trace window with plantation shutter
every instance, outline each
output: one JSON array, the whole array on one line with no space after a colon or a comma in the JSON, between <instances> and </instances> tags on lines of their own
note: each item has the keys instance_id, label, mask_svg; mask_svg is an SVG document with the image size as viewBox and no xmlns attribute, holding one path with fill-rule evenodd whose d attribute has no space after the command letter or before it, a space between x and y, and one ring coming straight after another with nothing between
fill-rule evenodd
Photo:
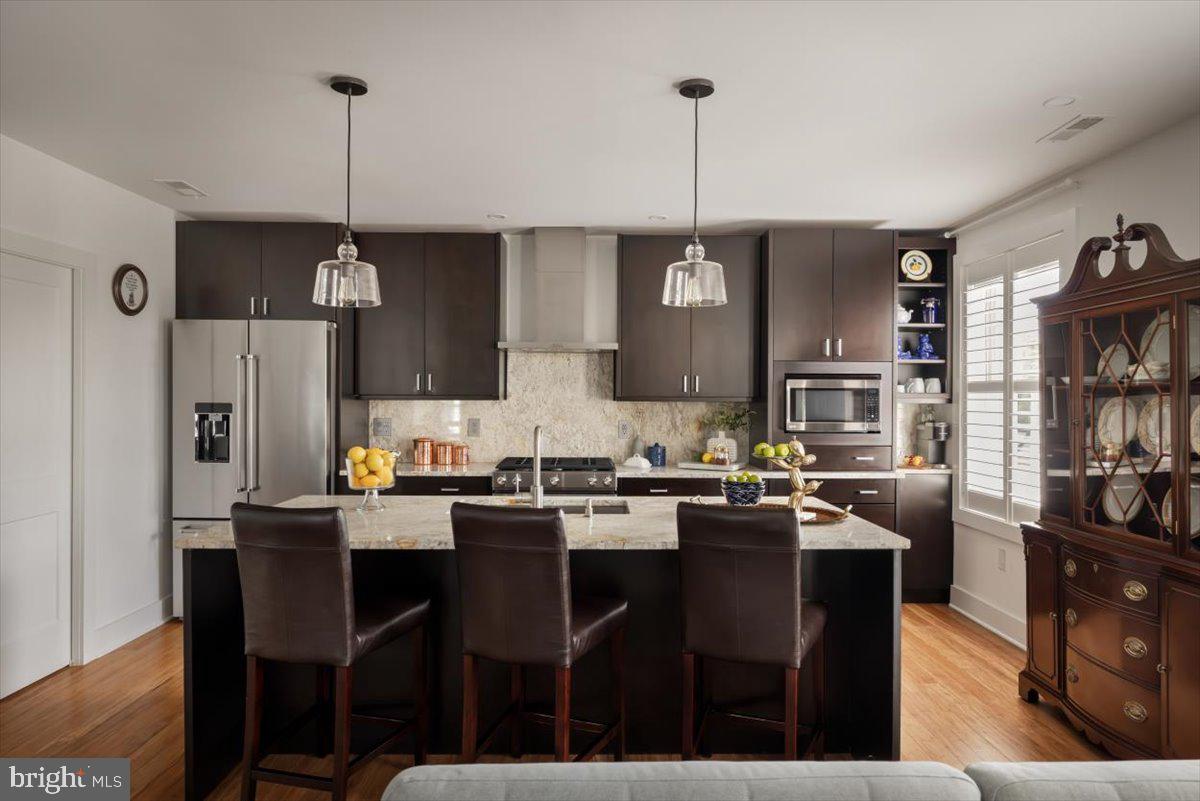
<instances>
[{"instance_id":1,"label":"window with plantation shutter","mask_svg":"<svg viewBox=\"0 0 1200 801\"><path fill-rule=\"evenodd\" d=\"M1061 233L968 265L963 270L960 324L962 377L960 507L1010 523L1037 518L1039 502L1040 466L1039 328L1034 298L1058 290L1060 273L1058 255Z\"/></svg>"}]
</instances>

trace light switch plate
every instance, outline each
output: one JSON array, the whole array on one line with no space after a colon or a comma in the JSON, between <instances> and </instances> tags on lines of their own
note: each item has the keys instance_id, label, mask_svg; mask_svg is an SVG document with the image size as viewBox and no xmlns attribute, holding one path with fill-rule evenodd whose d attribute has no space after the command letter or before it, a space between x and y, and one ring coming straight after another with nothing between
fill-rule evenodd
<instances>
[{"instance_id":1,"label":"light switch plate","mask_svg":"<svg viewBox=\"0 0 1200 801\"><path fill-rule=\"evenodd\" d=\"M389 417L377 417L371 419L371 430L372 436L381 437L392 437L392 419Z\"/></svg>"},{"instance_id":2,"label":"light switch plate","mask_svg":"<svg viewBox=\"0 0 1200 801\"><path fill-rule=\"evenodd\" d=\"M467 423L467 437L477 437L481 436L481 422L479 418L468 418Z\"/></svg>"},{"instance_id":3,"label":"light switch plate","mask_svg":"<svg viewBox=\"0 0 1200 801\"><path fill-rule=\"evenodd\" d=\"M624 440L629 439L632 435L632 427L630 421L623 420L618 422L618 433L617 435L619 439Z\"/></svg>"}]
</instances>

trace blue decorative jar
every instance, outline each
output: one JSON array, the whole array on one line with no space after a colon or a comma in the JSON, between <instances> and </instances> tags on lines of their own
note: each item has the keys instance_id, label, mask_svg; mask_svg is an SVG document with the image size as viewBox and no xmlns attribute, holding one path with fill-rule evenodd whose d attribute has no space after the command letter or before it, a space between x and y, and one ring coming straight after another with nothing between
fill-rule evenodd
<instances>
[{"instance_id":1,"label":"blue decorative jar","mask_svg":"<svg viewBox=\"0 0 1200 801\"><path fill-rule=\"evenodd\" d=\"M646 449L646 457L650 462L652 466L661 467L666 466L666 450L664 446L656 442Z\"/></svg>"}]
</instances>

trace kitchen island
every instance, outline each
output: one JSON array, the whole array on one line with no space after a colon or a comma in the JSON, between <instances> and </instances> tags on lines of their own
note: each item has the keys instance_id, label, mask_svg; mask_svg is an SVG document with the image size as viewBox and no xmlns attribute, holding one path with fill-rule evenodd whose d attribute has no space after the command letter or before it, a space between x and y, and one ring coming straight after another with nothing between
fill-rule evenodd
<instances>
[{"instance_id":1,"label":"kitchen island","mask_svg":"<svg viewBox=\"0 0 1200 801\"><path fill-rule=\"evenodd\" d=\"M853 515L841 523L801 526L802 582L805 596L825 602L830 609L826 632L826 750L863 758L898 759L900 742L900 557L909 540ZM566 521L574 593L628 599L630 614L627 638L628 748L632 754L679 753L681 696L679 579L675 511L679 498L594 499L596 506L627 502L628 515L603 509L589 517L580 499L558 501L573 508ZM357 591L429 596L434 604L429 633L432 753L459 752L461 657L458 588L449 515L452 498L386 496L384 510L362 513L356 496L303 496L280 505L307 508L338 505L345 508ZM205 797L239 761L245 687L241 597L231 529L227 522L176 538L175 546L184 549L186 794L190 800ZM747 711L781 717L782 673L771 667L708 662L706 675L715 703L744 704ZM402 638L356 666L356 704L410 699L409 641ZM309 707L315 699L315 670L307 666L272 664L267 671L264 731L269 734ZM581 717L604 721L610 716L607 660L590 654L576 665L572 705ZM714 753L777 754L783 739L769 732L718 725L706 737L706 746ZM481 671L481 720L492 721L508 702L508 668L484 661ZM530 703L553 700L552 671L529 670ZM528 753L552 753L548 730L530 726L526 734ZM291 752L319 752L317 733L303 730L285 744ZM808 720L809 691L802 690L801 721ZM506 505L511 498L482 497L471 502ZM374 732L356 731L355 743L369 741Z\"/></svg>"}]
</instances>

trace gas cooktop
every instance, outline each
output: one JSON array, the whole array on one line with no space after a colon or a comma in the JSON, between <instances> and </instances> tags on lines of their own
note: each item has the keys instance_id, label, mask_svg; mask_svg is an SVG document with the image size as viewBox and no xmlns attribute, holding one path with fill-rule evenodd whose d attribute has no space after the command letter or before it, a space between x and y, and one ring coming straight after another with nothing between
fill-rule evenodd
<instances>
[{"instance_id":1,"label":"gas cooktop","mask_svg":"<svg viewBox=\"0 0 1200 801\"><path fill-rule=\"evenodd\" d=\"M614 471L614 464L612 458L602 457L542 457L541 462L541 470L546 471L550 470L569 471ZM500 461L496 469L500 471L533 471L533 457L506 457Z\"/></svg>"},{"instance_id":2,"label":"gas cooktop","mask_svg":"<svg viewBox=\"0 0 1200 801\"><path fill-rule=\"evenodd\" d=\"M542 487L545 493L616 493L616 475L613 459L605 457L543 457L541 461ZM500 493L529 491L533 480L533 457L507 457L500 462L493 474L493 492Z\"/></svg>"}]
</instances>

